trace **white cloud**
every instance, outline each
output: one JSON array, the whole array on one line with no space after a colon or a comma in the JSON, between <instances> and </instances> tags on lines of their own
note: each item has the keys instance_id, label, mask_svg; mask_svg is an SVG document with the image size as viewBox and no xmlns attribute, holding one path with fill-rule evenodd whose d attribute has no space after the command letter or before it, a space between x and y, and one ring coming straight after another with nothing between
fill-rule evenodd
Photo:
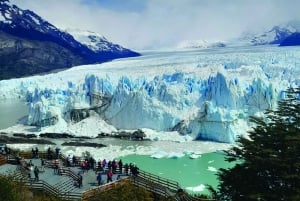
<instances>
[{"instance_id":1,"label":"white cloud","mask_svg":"<svg viewBox=\"0 0 300 201\"><path fill-rule=\"evenodd\" d=\"M258 29L284 22L291 19L300 19L300 12L297 10L300 6L300 1L288 0L283 1L271 0L163 0L145 0L144 5L142 9L134 9L126 11L130 3L135 1L129 1L123 11L120 11L120 5L114 10L111 4L109 8L101 6L95 2L88 4L89 1L77 0L10 0L23 9L31 9L53 24L61 28L76 28L87 29L98 32L112 41L133 49L138 49L156 46L174 46L182 40L195 40L199 39L214 40L225 40L229 38L237 36L245 30Z\"/></svg>"}]
</instances>

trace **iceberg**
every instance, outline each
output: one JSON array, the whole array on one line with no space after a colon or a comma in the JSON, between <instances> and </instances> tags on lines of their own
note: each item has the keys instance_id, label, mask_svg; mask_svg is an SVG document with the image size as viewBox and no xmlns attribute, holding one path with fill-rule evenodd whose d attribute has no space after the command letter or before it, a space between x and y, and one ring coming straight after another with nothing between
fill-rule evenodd
<instances>
[{"instance_id":1,"label":"iceberg","mask_svg":"<svg viewBox=\"0 0 300 201\"><path fill-rule=\"evenodd\" d=\"M273 46L258 46L256 47L227 47L219 49L160 52L149 52L138 58L128 58L100 64L80 66L60 72L52 74L0 81L0 99L21 98L29 102L29 114L27 120L27 125L38 126L42 131L50 127L61 127L61 130L68 129L69 125L80 123L82 131L88 127L85 123L95 124L93 127L105 127L105 132L114 132L118 130L134 130L141 129L147 131L149 139L156 140L172 139L179 142L199 139L230 143L235 142L238 136L245 135L251 126L248 120L248 116L259 115L263 110L275 108L278 100L284 97L284 90L291 86L300 86L299 69L296 61L300 60L300 50L295 48L285 48ZM99 128L93 135L103 132ZM93 122L92 117L98 121L97 125ZM74 134L79 135L78 131L73 130ZM179 139L178 134L182 135Z\"/></svg>"}]
</instances>

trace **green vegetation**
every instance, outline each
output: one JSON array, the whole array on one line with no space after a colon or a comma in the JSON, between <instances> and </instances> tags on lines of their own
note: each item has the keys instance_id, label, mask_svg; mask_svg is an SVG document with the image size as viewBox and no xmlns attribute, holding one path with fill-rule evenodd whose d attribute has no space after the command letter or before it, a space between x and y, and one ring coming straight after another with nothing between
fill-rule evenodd
<instances>
[{"instance_id":1,"label":"green vegetation","mask_svg":"<svg viewBox=\"0 0 300 201\"><path fill-rule=\"evenodd\" d=\"M113 188L108 191L103 192L99 192L99 194L95 196L96 197L90 200L91 201L121 201L119 200L126 201L151 201L155 200L160 201L173 201L176 199L172 198L165 198L161 196L155 195L154 195L150 192L142 188L138 187L134 185L129 182L128 182L123 185L120 185Z\"/></svg>"},{"instance_id":2,"label":"green vegetation","mask_svg":"<svg viewBox=\"0 0 300 201\"><path fill-rule=\"evenodd\" d=\"M19 192L23 192L18 190L20 190L19 188L20 186L15 183L10 176L6 177L2 177L1 175L0 180L0 184L1 188L0 189L1 199L8 201L17 201L21 200L20 198L21 196L17 193Z\"/></svg>"},{"instance_id":3,"label":"green vegetation","mask_svg":"<svg viewBox=\"0 0 300 201\"><path fill-rule=\"evenodd\" d=\"M277 200L300 201L300 88L295 89L290 89L286 92L287 98L278 102L278 110L265 112L265 118L258 118L252 117L251 120L256 126L249 133L249 138L242 137L238 140L238 144L227 152L227 161L241 161L231 169L221 169L218 175L220 180L220 184L217 190L213 192L215 197L219 200L226 201L272 201Z\"/></svg>"},{"instance_id":4,"label":"green vegetation","mask_svg":"<svg viewBox=\"0 0 300 201\"><path fill-rule=\"evenodd\" d=\"M7 201L63 201L55 197L47 195L42 192L29 190L24 184L24 182L20 181L18 182L14 181L12 176L0 176L0 200Z\"/></svg>"}]
</instances>

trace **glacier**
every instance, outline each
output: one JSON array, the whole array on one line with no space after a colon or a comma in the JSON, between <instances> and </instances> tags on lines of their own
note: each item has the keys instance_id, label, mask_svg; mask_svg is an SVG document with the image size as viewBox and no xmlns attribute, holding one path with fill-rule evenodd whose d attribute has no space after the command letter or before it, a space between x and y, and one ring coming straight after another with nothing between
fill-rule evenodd
<instances>
[{"instance_id":1,"label":"glacier","mask_svg":"<svg viewBox=\"0 0 300 201\"><path fill-rule=\"evenodd\" d=\"M251 126L248 120L248 116L259 115L266 109L275 108L278 100L284 97L284 91L289 87L299 86L300 49L295 47L281 47L269 45L264 46L211 48L203 50L191 50L145 51L141 57L115 60L107 63L79 66L63 71L50 74L0 81L0 99L18 98L23 99L29 103L29 113L26 124L46 129L50 126L59 127L61 132L68 132L68 125L95 121L86 121L86 119L93 118L101 122L94 126L107 124L112 127L111 131L140 129L147 130L152 130L162 135L166 132L177 132L189 138L232 143L241 135L246 135ZM108 132L100 129L96 132Z\"/></svg>"}]
</instances>

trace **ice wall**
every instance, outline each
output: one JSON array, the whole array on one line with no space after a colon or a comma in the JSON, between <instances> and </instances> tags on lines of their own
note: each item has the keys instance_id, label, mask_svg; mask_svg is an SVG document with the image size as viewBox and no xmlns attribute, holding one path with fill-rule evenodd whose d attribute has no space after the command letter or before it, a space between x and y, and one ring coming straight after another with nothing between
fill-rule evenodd
<instances>
[{"instance_id":1,"label":"ice wall","mask_svg":"<svg viewBox=\"0 0 300 201\"><path fill-rule=\"evenodd\" d=\"M75 108L90 108L103 105L104 100L93 100L93 96L97 95L101 99L109 99L109 104L104 111L98 111L104 120L119 129L127 129L148 128L160 131L176 130L185 135L190 135L195 139L204 139L225 142L234 142L237 135L245 134L247 127L247 117L259 111L272 107L276 102L274 91L271 84L260 79L255 79L244 88L239 84L239 78L228 79L220 72L208 77L208 79L201 79L192 74L178 73L171 74L166 74L149 79L142 77L135 79L131 79L125 76L119 78L118 82L114 83L107 77L98 77L94 75L87 75L83 83L74 88L75 84L69 83L69 88L66 90L35 90L31 95L27 94L27 98L31 101L30 112L28 119L29 124L36 124L42 119L47 119L59 116L70 122L70 117L66 114Z\"/></svg>"},{"instance_id":2,"label":"ice wall","mask_svg":"<svg viewBox=\"0 0 300 201\"><path fill-rule=\"evenodd\" d=\"M12 80L0 81L0 87L1 91L0 98L15 97L24 97L30 104L30 112L28 118L28 124L42 126L48 123L55 124L61 120L69 123L88 116L89 110L98 113L100 118L119 129L131 129L146 128L161 131L177 131L184 135L188 135L196 139L203 139L224 142L234 142L238 135L245 135L249 127L248 116L260 113L266 109L275 107L278 99L281 98L281 92L290 86L299 86L299 71L297 63L300 59L300 51L296 49L279 49L272 46L267 52L265 47L260 49L243 49L240 53L230 48L223 52L186 52L155 54L143 57L125 60L120 60L98 65L80 66L60 73Z\"/></svg>"}]
</instances>

